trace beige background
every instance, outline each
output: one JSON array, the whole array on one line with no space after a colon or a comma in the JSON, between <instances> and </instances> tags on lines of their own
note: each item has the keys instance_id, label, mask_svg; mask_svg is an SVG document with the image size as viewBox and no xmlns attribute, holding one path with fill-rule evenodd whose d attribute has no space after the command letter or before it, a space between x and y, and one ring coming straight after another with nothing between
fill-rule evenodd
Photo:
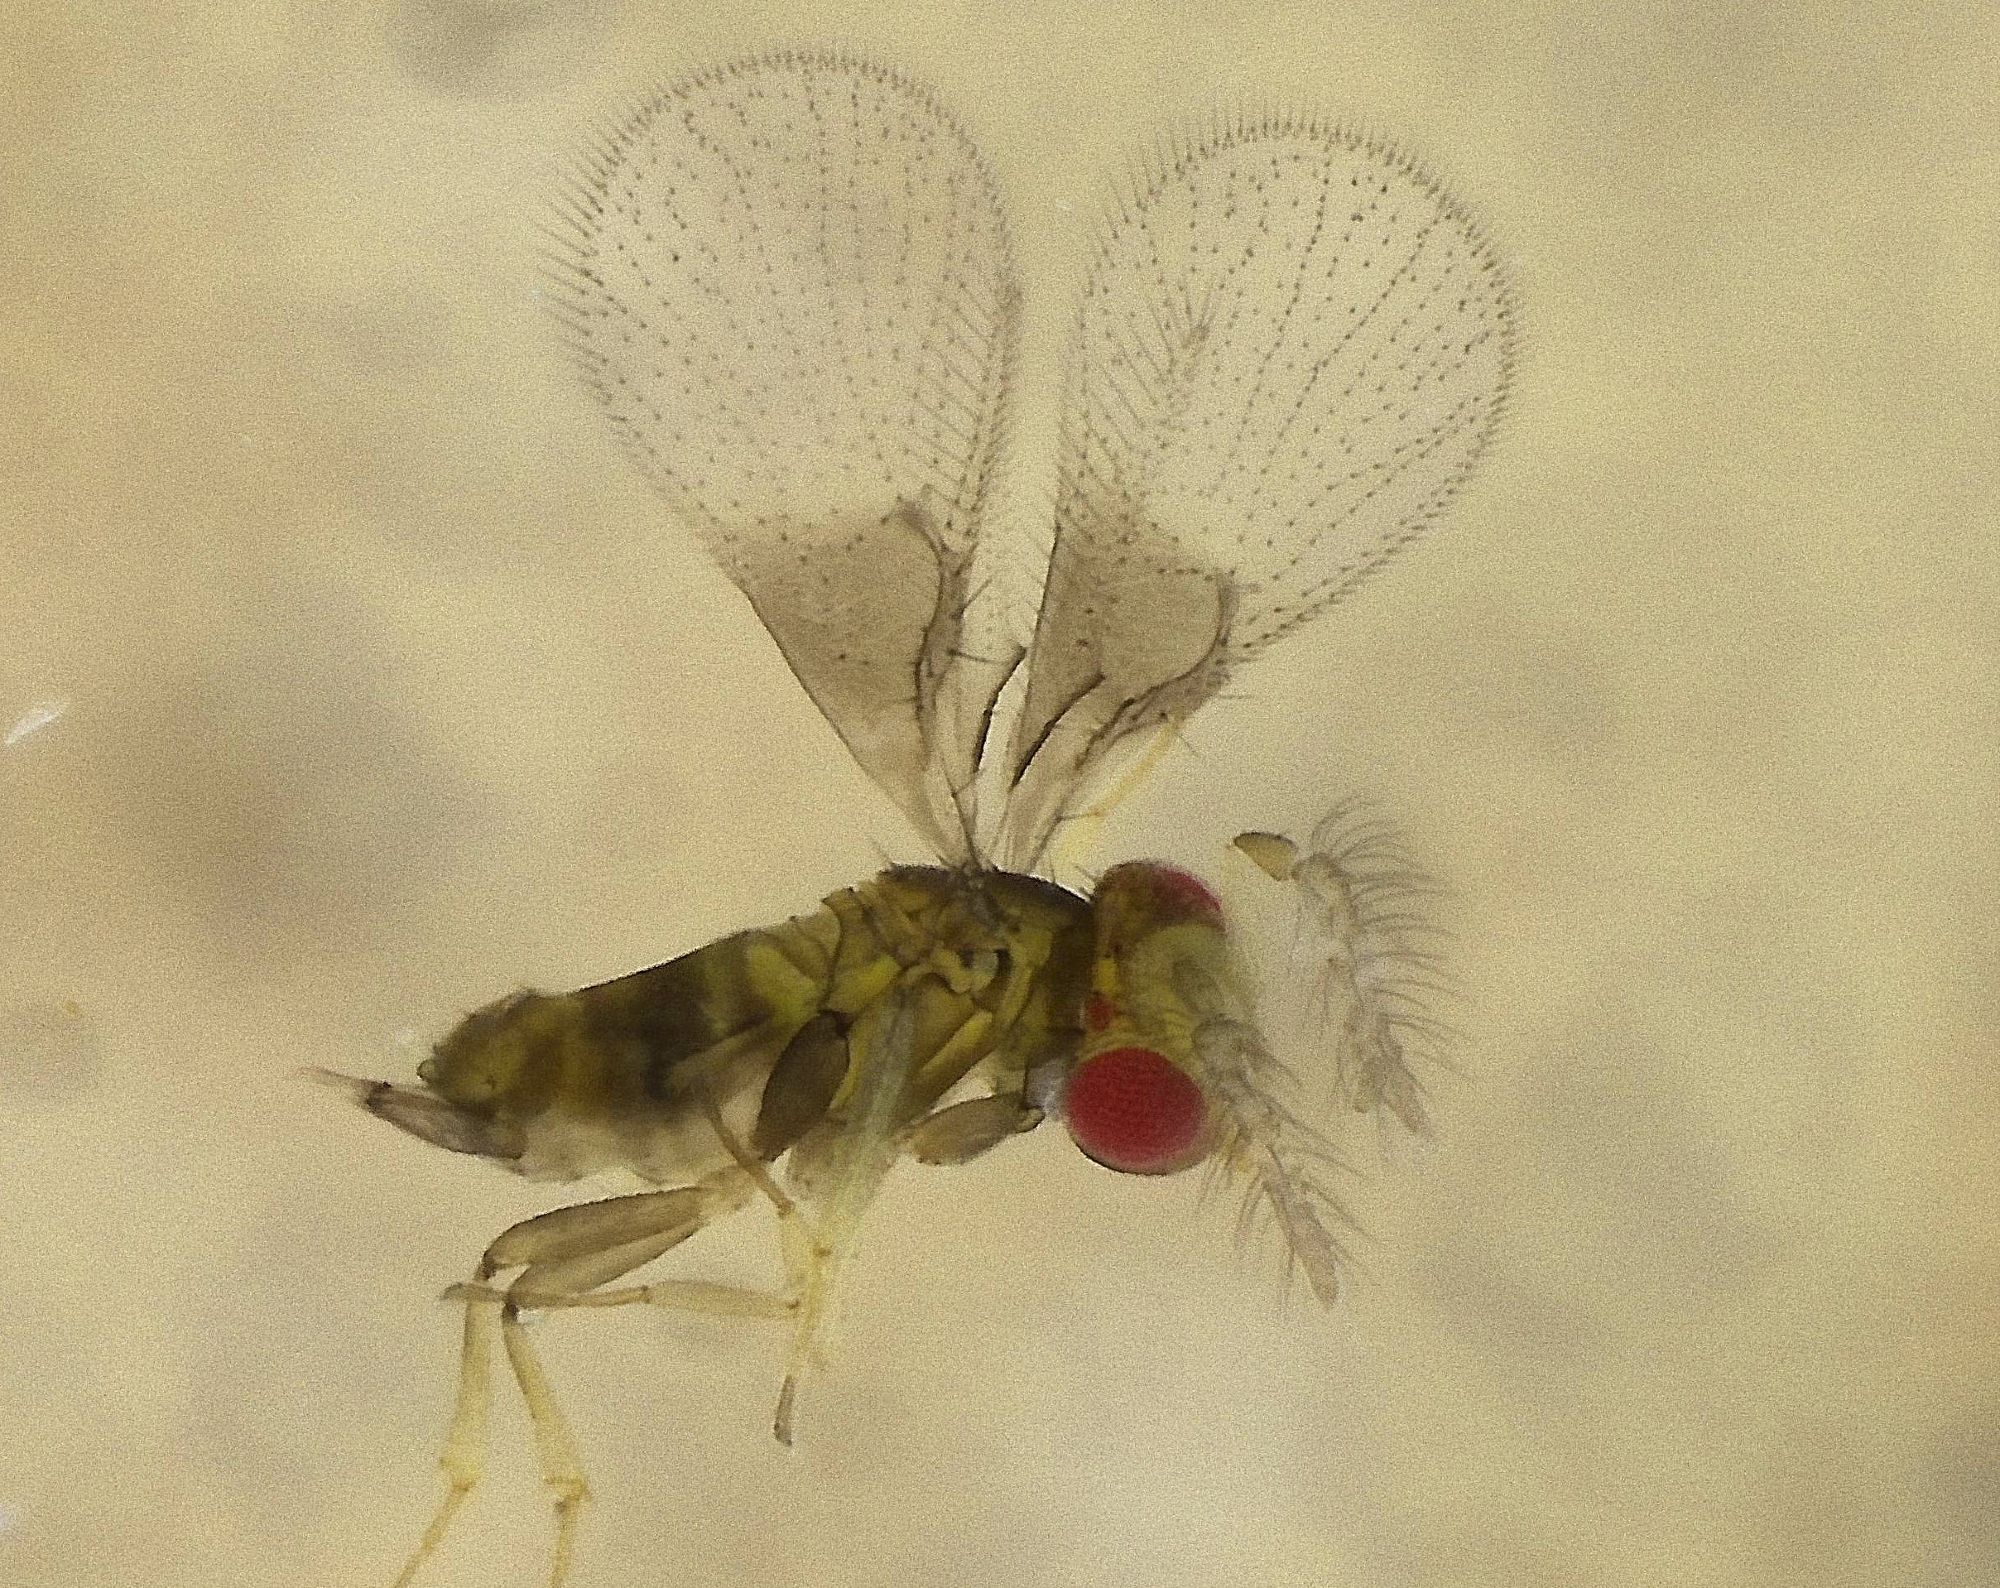
<instances>
[{"instance_id":1,"label":"beige background","mask_svg":"<svg viewBox=\"0 0 2000 1588\"><path fill-rule=\"evenodd\" d=\"M92 23L38 0L1 23L0 255L5 261L0 719L66 699L67 714L0 753L0 1580L12 1585L386 1584L428 1508L456 1331L435 1296L494 1231L552 1194L396 1136L296 1078L302 1063L407 1074L398 1043L515 984L579 985L805 905L909 841L796 691L731 590L673 535L572 384L530 302L533 203L575 130L660 76L776 41L842 39L933 81L974 126L1010 189L1037 326L1060 326L1108 174L1156 128L1238 101L1320 105L1414 142L1489 219L1516 272L1530 331L1509 433L1444 535L1267 666L1122 817L1107 849L1203 859L1240 826L1297 824L1345 790L1373 788L1454 886L1469 1040L1437 1152L1404 1153L1358 1188L1368 1268L1338 1317L1285 1306L1189 1184L1115 1180L1046 1131L975 1167L891 1182L794 1457L764 1433L780 1346L752 1333L622 1314L541 1326L599 1484L577 1584L994 1585L1881 1585L1966 1588L2000 1578L1996 1021L1994 370L2000 366L1998 28L1987 5L959 5L912 24L904 7L409 0L396 8L140 3ZM511 1407L493 1472L430 1583L537 1583L548 1520ZM687 1252L688 1273L767 1272L769 1232L751 1220Z\"/></svg>"}]
</instances>

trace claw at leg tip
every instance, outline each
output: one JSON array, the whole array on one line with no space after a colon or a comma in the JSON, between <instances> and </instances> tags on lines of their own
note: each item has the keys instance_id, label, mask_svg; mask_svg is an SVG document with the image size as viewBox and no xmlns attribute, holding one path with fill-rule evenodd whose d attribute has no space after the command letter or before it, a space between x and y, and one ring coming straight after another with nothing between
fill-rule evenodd
<instances>
[{"instance_id":1,"label":"claw at leg tip","mask_svg":"<svg viewBox=\"0 0 2000 1588\"><path fill-rule=\"evenodd\" d=\"M793 1445L793 1416L797 1385L796 1374L788 1375L781 1388L773 1421L773 1437L785 1448L790 1449Z\"/></svg>"}]
</instances>

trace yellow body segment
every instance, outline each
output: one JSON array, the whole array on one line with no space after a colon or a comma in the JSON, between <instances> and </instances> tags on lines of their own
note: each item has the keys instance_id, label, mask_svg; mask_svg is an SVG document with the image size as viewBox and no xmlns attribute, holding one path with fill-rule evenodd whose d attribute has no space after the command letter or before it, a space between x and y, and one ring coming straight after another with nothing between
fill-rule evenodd
<instances>
[{"instance_id":1,"label":"yellow body segment","mask_svg":"<svg viewBox=\"0 0 2000 1588\"><path fill-rule=\"evenodd\" d=\"M428 1091L382 1085L364 1099L371 1110L434 1143L492 1158L532 1178L567 1179L624 1168L655 1184L699 1179L731 1161L705 1111L712 1106L735 1133L771 1158L814 1129L823 1136L848 1118L864 1076L852 1042L831 1097L798 1107L815 1069L790 1061L803 1034L837 1044L895 988L909 990L911 1074L883 1109L890 1130L911 1124L982 1064L994 1090L1018 1090L1029 1066L1074 1048L1091 947L1088 902L1048 882L1015 874L906 867L829 896L819 909L775 926L734 934L660 965L572 993L511 995L473 1013L440 1043L419 1071ZM777 1111L790 1126L771 1141L756 1127Z\"/></svg>"}]
</instances>

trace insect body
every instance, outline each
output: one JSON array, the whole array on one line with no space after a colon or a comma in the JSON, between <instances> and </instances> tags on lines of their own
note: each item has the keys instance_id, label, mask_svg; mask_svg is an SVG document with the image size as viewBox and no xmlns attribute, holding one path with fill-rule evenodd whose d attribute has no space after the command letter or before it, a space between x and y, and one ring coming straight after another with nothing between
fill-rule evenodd
<instances>
[{"instance_id":1,"label":"insect body","mask_svg":"<svg viewBox=\"0 0 2000 1588\"><path fill-rule=\"evenodd\" d=\"M739 587L830 724L924 839L937 865L895 867L800 916L577 993L506 997L464 1020L407 1084L351 1082L367 1109L427 1141L545 1179L627 1170L654 1188L529 1218L491 1243L468 1285L458 1407L443 1457L449 1491L399 1582L431 1555L479 1475L496 1337L526 1401L559 1520L552 1584L564 1580L586 1483L569 1434L520 1319L522 1310L647 1305L788 1322L793 1345L775 1422L786 1442L832 1289L869 1199L897 1161L962 1162L1057 1114L1083 1152L1114 1170L1162 1174L1207 1161L1244 1185L1322 1301L1336 1293L1339 1214L1323 1179L1335 1157L1301 1061L1324 1071L1337 1101L1422 1123L1406 1050L1428 1031L1419 996L1429 968L1405 908L1413 876L1382 833L1342 815L1300 847L1246 834L1244 851L1296 891L1321 953L1322 1031L1285 1053L1212 891L1183 870L1143 861L1111 867L1085 897L1048 879L1050 846L1269 642L1324 610L1436 517L1482 451L1505 390L1512 341L1508 295L1475 225L1420 169L1367 139L1296 117L1222 124L1143 169L1107 224L1077 321L1057 473L1053 533L1014 535L1000 503L1020 302L995 182L963 131L929 94L889 71L837 55L765 56L664 89L601 139L557 219L552 301L577 363L632 458ZM623 1281L718 1216L761 1201L778 1215L785 1280L769 1292L681 1280Z\"/></svg>"},{"instance_id":2,"label":"insect body","mask_svg":"<svg viewBox=\"0 0 2000 1588\"><path fill-rule=\"evenodd\" d=\"M371 1111L438 1145L491 1158L533 1178L570 1179L614 1168L660 1183L732 1164L715 1120L763 1160L794 1150L802 1158L845 1125L843 1103L857 1093L849 1040L857 1023L895 994L911 1001L910 1070L893 1109L894 1127L904 1131L977 1066L986 1065L1003 1088L1022 1098L1028 1072L1076 1048L1091 941L1088 905L1072 893L1030 876L909 867L832 895L818 911L769 929L734 934L666 964L571 994L510 996L470 1016L419 1069L426 1090L376 1086L364 1098ZM963 1131L947 1130L949 1110L921 1138L918 1155L934 1158Z\"/></svg>"}]
</instances>

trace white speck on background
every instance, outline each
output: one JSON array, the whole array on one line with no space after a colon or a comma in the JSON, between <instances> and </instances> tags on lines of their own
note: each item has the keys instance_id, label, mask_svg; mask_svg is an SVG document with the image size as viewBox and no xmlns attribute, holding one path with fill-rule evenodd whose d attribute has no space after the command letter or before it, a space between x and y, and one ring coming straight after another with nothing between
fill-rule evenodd
<instances>
[{"instance_id":1,"label":"white speck on background","mask_svg":"<svg viewBox=\"0 0 2000 1588\"><path fill-rule=\"evenodd\" d=\"M7 732L0 744L9 747L55 722L68 711L71 703L67 698L35 704L17 720Z\"/></svg>"}]
</instances>

